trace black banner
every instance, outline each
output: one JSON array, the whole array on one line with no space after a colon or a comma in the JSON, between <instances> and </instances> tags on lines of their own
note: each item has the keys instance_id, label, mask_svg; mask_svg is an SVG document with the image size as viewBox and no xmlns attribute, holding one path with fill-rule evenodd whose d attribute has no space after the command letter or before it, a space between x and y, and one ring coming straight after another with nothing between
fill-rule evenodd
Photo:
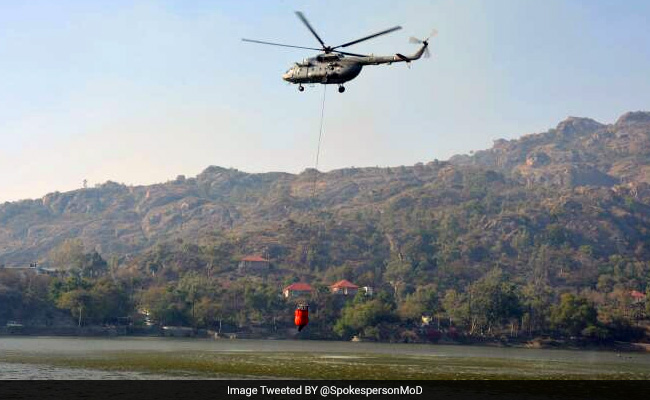
<instances>
[{"instance_id":1,"label":"black banner","mask_svg":"<svg viewBox=\"0 0 650 400\"><path fill-rule=\"evenodd\" d=\"M303 381L289 380L223 380L219 381L0 381L0 400L27 399L181 399L203 400L224 399L387 399L460 399L464 400L497 399L614 399L632 395L645 398L650 392L650 382L616 381L325 381L307 380Z\"/></svg>"}]
</instances>

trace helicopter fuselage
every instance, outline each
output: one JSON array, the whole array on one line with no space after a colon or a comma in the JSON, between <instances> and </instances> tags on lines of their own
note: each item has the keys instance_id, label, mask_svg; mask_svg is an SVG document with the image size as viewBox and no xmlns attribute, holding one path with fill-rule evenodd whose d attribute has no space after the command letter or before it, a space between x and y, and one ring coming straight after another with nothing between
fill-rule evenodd
<instances>
[{"instance_id":1,"label":"helicopter fuselage","mask_svg":"<svg viewBox=\"0 0 650 400\"><path fill-rule=\"evenodd\" d=\"M423 45L415 54L408 56L397 54L390 56L347 56L340 54L331 54L324 53L314 57L307 58L300 62L295 63L282 77L285 81L295 84L309 84L313 83L330 84L342 84L357 77L365 65L391 64L395 62L410 62L419 59L428 45L425 41Z\"/></svg>"}]
</instances>

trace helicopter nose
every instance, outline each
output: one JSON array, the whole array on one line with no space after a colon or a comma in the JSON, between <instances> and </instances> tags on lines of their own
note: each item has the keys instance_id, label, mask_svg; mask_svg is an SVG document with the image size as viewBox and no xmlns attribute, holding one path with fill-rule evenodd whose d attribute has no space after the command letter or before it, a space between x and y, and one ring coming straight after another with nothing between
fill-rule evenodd
<instances>
[{"instance_id":1,"label":"helicopter nose","mask_svg":"<svg viewBox=\"0 0 650 400\"><path fill-rule=\"evenodd\" d=\"M283 74L282 79L286 81L290 82L291 80L292 75L291 72L286 72L288 73Z\"/></svg>"}]
</instances>

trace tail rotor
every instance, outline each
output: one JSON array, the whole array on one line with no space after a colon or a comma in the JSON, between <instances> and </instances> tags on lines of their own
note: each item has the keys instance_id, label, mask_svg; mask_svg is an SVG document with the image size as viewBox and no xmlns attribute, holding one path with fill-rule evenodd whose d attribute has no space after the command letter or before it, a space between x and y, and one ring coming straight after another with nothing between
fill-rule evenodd
<instances>
[{"instance_id":1,"label":"tail rotor","mask_svg":"<svg viewBox=\"0 0 650 400\"><path fill-rule=\"evenodd\" d=\"M430 57L430 52L428 47L428 43L431 38L437 36L438 32L435 28L427 38L422 40L414 37L409 37L409 42L413 44L423 44L427 46L424 51L423 55L426 59Z\"/></svg>"}]
</instances>

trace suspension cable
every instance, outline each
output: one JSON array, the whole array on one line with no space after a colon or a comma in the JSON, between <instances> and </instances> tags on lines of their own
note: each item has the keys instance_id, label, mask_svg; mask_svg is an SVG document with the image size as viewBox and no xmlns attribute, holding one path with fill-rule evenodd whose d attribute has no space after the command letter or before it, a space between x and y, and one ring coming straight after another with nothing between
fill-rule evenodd
<instances>
[{"instance_id":1,"label":"suspension cable","mask_svg":"<svg viewBox=\"0 0 650 400\"><path fill-rule=\"evenodd\" d=\"M318 141L317 150L315 160L315 167L313 184L312 189L312 200L313 202L316 192L316 186L318 174L318 168L320 152L321 145L322 141L324 121L324 115L326 95L326 91L327 85L323 85L324 89L323 90L322 105L321 110L320 125Z\"/></svg>"}]
</instances>

